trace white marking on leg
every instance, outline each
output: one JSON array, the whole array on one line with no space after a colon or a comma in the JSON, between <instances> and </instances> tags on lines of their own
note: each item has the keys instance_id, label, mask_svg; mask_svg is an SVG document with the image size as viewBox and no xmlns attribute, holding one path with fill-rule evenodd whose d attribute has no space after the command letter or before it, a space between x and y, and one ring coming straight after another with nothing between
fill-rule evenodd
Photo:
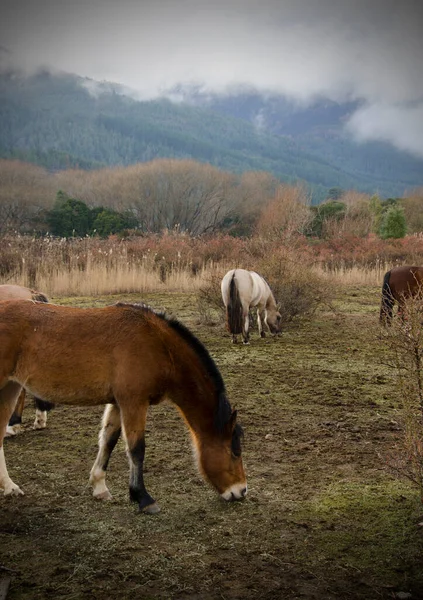
<instances>
[{"instance_id":1,"label":"white marking on leg","mask_svg":"<svg viewBox=\"0 0 423 600\"><path fill-rule=\"evenodd\" d=\"M20 423L18 423L12 426L7 425L6 430L5 437L11 437L21 433L22 429L22 427Z\"/></svg>"},{"instance_id":2,"label":"white marking on leg","mask_svg":"<svg viewBox=\"0 0 423 600\"><path fill-rule=\"evenodd\" d=\"M104 467L107 463L110 456L110 450L107 444L110 437L110 432L116 432L120 427L120 411L113 405L107 405L103 414L102 421L102 426L99 433L98 443L99 447L96 458L90 473L89 481L93 487L93 495L96 499L103 500L111 500L112 496L106 485L106 471Z\"/></svg>"},{"instance_id":3,"label":"white marking on leg","mask_svg":"<svg viewBox=\"0 0 423 600\"><path fill-rule=\"evenodd\" d=\"M249 342L248 336L249 332L249 317L248 310L244 318L244 323L243 340L244 344L248 344Z\"/></svg>"},{"instance_id":4,"label":"white marking on leg","mask_svg":"<svg viewBox=\"0 0 423 600\"><path fill-rule=\"evenodd\" d=\"M93 495L96 499L103 500L109 500L113 498L107 487L105 481L106 476L106 472L100 467L99 468L95 463L90 474L90 482L93 487Z\"/></svg>"},{"instance_id":5,"label":"white marking on leg","mask_svg":"<svg viewBox=\"0 0 423 600\"><path fill-rule=\"evenodd\" d=\"M47 423L47 411L42 411L38 409L36 409L35 414L36 414L34 423L33 428L37 430L45 428Z\"/></svg>"},{"instance_id":6,"label":"white marking on leg","mask_svg":"<svg viewBox=\"0 0 423 600\"><path fill-rule=\"evenodd\" d=\"M4 454L4 449L2 445L0 448L0 488L3 489L4 496L11 495L23 495L22 491L11 479L8 474Z\"/></svg>"},{"instance_id":7,"label":"white marking on leg","mask_svg":"<svg viewBox=\"0 0 423 600\"><path fill-rule=\"evenodd\" d=\"M262 325L260 313L260 311L258 308L257 312L257 316L258 332L260 337L262 337Z\"/></svg>"}]
</instances>

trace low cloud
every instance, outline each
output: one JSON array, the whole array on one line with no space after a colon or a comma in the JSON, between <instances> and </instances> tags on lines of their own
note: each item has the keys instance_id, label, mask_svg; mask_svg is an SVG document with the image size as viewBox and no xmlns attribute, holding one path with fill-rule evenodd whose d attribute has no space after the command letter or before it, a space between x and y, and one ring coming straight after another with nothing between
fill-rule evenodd
<instances>
[{"instance_id":1,"label":"low cloud","mask_svg":"<svg viewBox=\"0 0 423 600\"><path fill-rule=\"evenodd\" d=\"M360 99L366 104L349 121L349 131L353 131L358 139L384 139L401 148L421 155L423 143L419 143L417 132L421 132L421 107L423 100L423 45L421 31L423 20L423 4L418 0L355 0L214 0L145 0L141 3L124 0L118 3L107 0L86 0L80 2L64 3L53 0L4 0L0 25L0 44L8 50L0 53L3 65L12 63L30 72L40 66L70 72L99 81L115 82L135 91L139 98L152 98L179 84L198 84L204 91L223 92L236 86L249 85L264 92L279 93L304 103L323 96L338 101Z\"/></svg>"},{"instance_id":2,"label":"low cloud","mask_svg":"<svg viewBox=\"0 0 423 600\"><path fill-rule=\"evenodd\" d=\"M389 142L398 148L412 153L423 158L423 102L414 106L403 106L375 104L362 107L353 114L346 126L358 141L379 140Z\"/></svg>"}]
</instances>

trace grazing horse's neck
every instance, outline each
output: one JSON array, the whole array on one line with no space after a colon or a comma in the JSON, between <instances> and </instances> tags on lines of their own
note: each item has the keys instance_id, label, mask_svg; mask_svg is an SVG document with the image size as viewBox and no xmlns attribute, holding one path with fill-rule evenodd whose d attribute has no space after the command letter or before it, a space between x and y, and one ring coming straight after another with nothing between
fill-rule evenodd
<instances>
[{"instance_id":1,"label":"grazing horse's neck","mask_svg":"<svg viewBox=\"0 0 423 600\"><path fill-rule=\"evenodd\" d=\"M276 301L271 291L269 286L266 287L268 287L269 295L266 304L266 308L276 308Z\"/></svg>"},{"instance_id":2,"label":"grazing horse's neck","mask_svg":"<svg viewBox=\"0 0 423 600\"><path fill-rule=\"evenodd\" d=\"M194 376L191 371L187 372L185 370L184 374L179 377L176 385L170 395L170 399L179 409L192 432L201 437L214 431L214 427L215 419L218 408L218 396L211 381L202 380Z\"/></svg>"},{"instance_id":3,"label":"grazing horse's neck","mask_svg":"<svg viewBox=\"0 0 423 600\"><path fill-rule=\"evenodd\" d=\"M186 328L176 320L170 320L169 323L177 337L173 337L171 355L173 378L169 390L169 397L179 408L192 431L201 436L215 433L215 419L222 405L222 399L226 399L225 386L221 375L215 363L202 343ZM229 418L231 410L223 402L225 415Z\"/></svg>"}]
</instances>

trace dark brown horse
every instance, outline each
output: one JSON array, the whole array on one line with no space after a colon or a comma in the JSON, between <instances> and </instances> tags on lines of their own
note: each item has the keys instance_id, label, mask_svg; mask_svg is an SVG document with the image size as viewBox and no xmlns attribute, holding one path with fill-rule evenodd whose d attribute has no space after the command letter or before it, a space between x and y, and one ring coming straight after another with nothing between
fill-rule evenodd
<instances>
[{"instance_id":1,"label":"dark brown horse","mask_svg":"<svg viewBox=\"0 0 423 600\"><path fill-rule=\"evenodd\" d=\"M0 303L0 485L6 494L20 494L22 490L9 478L4 457L3 442L5 428L23 387L42 399L70 405L107 405L99 438L99 451L90 476L95 498L110 498L105 482L108 461L122 430L126 443L130 469L130 499L138 503L141 511L153 513L160 509L146 490L143 477L143 465L145 450L144 433L148 406L169 398L181 412L190 430L200 469L203 475L225 500L241 499L246 495L247 487L241 456L241 428L236 422L236 412L231 409L220 372L202 343L182 324L143 305L120 304L104 308L83 309L28 302L11 301Z\"/></svg>"},{"instance_id":2,"label":"dark brown horse","mask_svg":"<svg viewBox=\"0 0 423 600\"><path fill-rule=\"evenodd\" d=\"M405 301L409 298L417 295L422 288L423 280L423 267L415 266L403 266L393 268L385 274L382 287L382 296L380 314L380 323L390 325L393 315L393 308L396 301L398 306L398 314L401 315L403 310Z\"/></svg>"},{"instance_id":3,"label":"dark brown horse","mask_svg":"<svg viewBox=\"0 0 423 600\"><path fill-rule=\"evenodd\" d=\"M0 301L17 299L26 300L31 300L35 302L43 302L47 303L49 300L45 294L23 286L8 284L0 285ZM6 436L14 436L21 430L22 416L25 404L25 390L22 391L14 411L9 421L6 432ZM36 412L35 416L35 420L33 425L34 429L42 429L46 427L47 421L47 413L55 406L51 403L35 398L34 400Z\"/></svg>"}]
</instances>

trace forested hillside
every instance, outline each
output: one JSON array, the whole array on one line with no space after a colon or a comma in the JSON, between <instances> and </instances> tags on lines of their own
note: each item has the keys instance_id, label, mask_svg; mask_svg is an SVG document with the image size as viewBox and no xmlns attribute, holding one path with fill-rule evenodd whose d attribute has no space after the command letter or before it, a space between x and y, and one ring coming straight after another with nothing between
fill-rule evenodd
<instances>
[{"instance_id":1,"label":"forested hillside","mask_svg":"<svg viewBox=\"0 0 423 600\"><path fill-rule=\"evenodd\" d=\"M95 83L72 75L52 75L46 72L27 78L9 73L0 76L0 158L17 158L45 166L52 170L74 167L88 169L114 165L127 165L159 158L192 159L238 173L259 170L268 171L284 182L306 181L313 192L313 203L324 199L329 188L355 189L387 197L403 195L406 191L423 184L423 162L381 144L355 145L340 134L340 124L344 108L332 107L331 119L314 118L310 111L301 117L279 98L259 107L267 126L259 127L256 119L246 112L232 110L237 104L236 96L220 102L171 102L168 98L145 102L136 101L116 86ZM246 101L245 97L238 96L240 110Z\"/></svg>"},{"instance_id":2,"label":"forested hillside","mask_svg":"<svg viewBox=\"0 0 423 600\"><path fill-rule=\"evenodd\" d=\"M357 180L356 188L372 193L375 183L380 194L389 196L400 195L416 185L421 185L423 161L405 152L401 152L388 143L377 142L357 143L345 129L345 124L348 119L359 107L359 101L339 103L323 98L318 99L310 105L304 105L282 96L272 95L263 96L256 91L247 90L242 93L230 94L225 96L214 94L205 94L193 87L180 87L173 91L178 97L195 106L204 106L221 114L246 120L262 130L281 136L286 136L295 141L299 148L310 155L322 158L328 163L353 177Z\"/></svg>"}]
</instances>

